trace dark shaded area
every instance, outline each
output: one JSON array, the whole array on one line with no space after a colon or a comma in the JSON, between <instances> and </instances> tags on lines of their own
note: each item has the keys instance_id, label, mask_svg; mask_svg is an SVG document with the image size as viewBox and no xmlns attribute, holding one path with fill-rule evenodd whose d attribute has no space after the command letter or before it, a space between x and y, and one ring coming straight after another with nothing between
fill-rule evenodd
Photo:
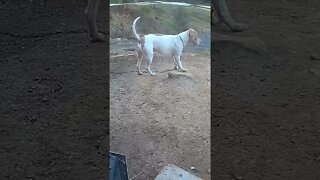
<instances>
[{"instance_id":1,"label":"dark shaded area","mask_svg":"<svg viewBox=\"0 0 320 180\"><path fill-rule=\"evenodd\" d=\"M171 2L180 2L194 4L202 4L209 5L211 4L211 0L166 0L164 1ZM114 3L124 3L139 2L146 2L142 0L112 0L109 2ZM151 0L148 2L156 1L158 0Z\"/></svg>"},{"instance_id":2,"label":"dark shaded area","mask_svg":"<svg viewBox=\"0 0 320 180\"><path fill-rule=\"evenodd\" d=\"M22 1L2 1L0 14L1 18L0 25L0 44L1 48L0 55L0 97L1 101L0 122L0 164L1 170L0 179L106 179L108 167L106 158L108 154L108 105L107 48L105 43L89 43L87 33L87 24L84 12L87 1L51 1L46 4L41 1L30 2ZM103 2L98 17L98 24L101 30L106 33L107 14Z\"/></svg>"},{"instance_id":3,"label":"dark shaded area","mask_svg":"<svg viewBox=\"0 0 320 180\"><path fill-rule=\"evenodd\" d=\"M266 1L245 0L241 1L228 1L233 18L249 25L250 29L240 33L230 33L228 28L224 25L215 26L213 31L240 37L257 37L264 41L269 51L268 55L259 54L236 43L220 42L213 44L212 77L212 138L212 177L219 180L242 179L248 180L265 179L281 180L288 179L320 179L320 173L320 82L320 53L319 15L320 2L316 0L288 1Z\"/></svg>"}]
</instances>

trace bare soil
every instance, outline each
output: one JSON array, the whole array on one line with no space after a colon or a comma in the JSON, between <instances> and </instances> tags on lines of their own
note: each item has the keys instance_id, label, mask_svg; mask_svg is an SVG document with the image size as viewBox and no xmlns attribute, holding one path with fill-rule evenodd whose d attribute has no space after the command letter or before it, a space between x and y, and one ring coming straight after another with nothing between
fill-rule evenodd
<instances>
[{"instance_id":1,"label":"bare soil","mask_svg":"<svg viewBox=\"0 0 320 180\"><path fill-rule=\"evenodd\" d=\"M282 1L273 0L269 1L244 0L240 1L228 1L232 15L238 21L245 22L251 29L240 33L231 33L223 24L213 28L215 32L241 37L258 37L266 44L268 51L267 55L256 53L245 46L239 46L239 44L222 42L213 44L212 75L212 123L213 127L211 131L213 137L212 142L212 177L219 180L242 179L280 179L320 179L320 160L320 112L320 53L319 12L320 2L315 0L304 0L296 1L292 0Z\"/></svg>"},{"instance_id":2,"label":"bare soil","mask_svg":"<svg viewBox=\"0 0 320 180\"><path fill-rule=\"evenodd\" d=\"M173 71L173 60L156 57L152 66L157 75L153 77L146 72L139 76L135 68L136 61L136 56L129 56L114 58L110 58L110 150L122 153L127 155L129 166L129 177L142 173L138 179L154 179L164 166L168 164L173 164L182 168L196 175L205 179L210 179L210 175L209 171L210 167L210 58L209 54L193 53L185 53L182 58L184 66L188 69L187 76L182 75L168 78L168 73ZM193 166L197 170L190 170Z\"/></svg>"},{"instance_id":3,"label":"bare soil","mask_svg":"<svg viewBox=\"0 0 320 180\"><path fill-rule=\"evenodd\" d=\"M106 179L108 167L108 105L107 50L106 43L89 43L86 30L87 26L84 12L87 0L78 1L74 4L70 1L49 1L46 8L40 1L35 5L28 1L20 1L1 1L0 6L0 44L1 48L0 55L0 97L1 101L0 106L0 179L32 179L36 180L55 179L72 179L76 180L83 179ZM106 24L107 14L102 5L99 14L98 22L102 31L106 33Z\"/></svg>"}]
</instances>

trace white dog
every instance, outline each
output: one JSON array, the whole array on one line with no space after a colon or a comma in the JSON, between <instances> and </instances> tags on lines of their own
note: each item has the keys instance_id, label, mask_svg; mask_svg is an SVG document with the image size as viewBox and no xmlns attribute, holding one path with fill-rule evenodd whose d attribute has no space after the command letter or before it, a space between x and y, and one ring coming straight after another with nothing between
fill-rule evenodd
<instances>
[{"instance_id":1,"label":"white dog","mask_svg":"<svg viewBox=\"0 0 320 180\"><path fill-rule=\"evenodd\" d=\"M190 28L189 30L180 33L176 35L151 34L141 37L137 34L135 29L136 23L140 18L140 16L134 20L132 28L134 36L139 40L138 47L138 58L137 62L138 74L140 75L142 74L140 69L141 63L143 58L146 58L147 62L147 69L151 76L155 75L150 68L153 58L154 52L158 52L163 56L173 58L174 62L174 69L180 69L184 72L188 70L182 67L181 59L181 55L184 47L187 43L191 43L195 45L200 45L200 40L196 31Z\"/></svg>"}]
</instances>

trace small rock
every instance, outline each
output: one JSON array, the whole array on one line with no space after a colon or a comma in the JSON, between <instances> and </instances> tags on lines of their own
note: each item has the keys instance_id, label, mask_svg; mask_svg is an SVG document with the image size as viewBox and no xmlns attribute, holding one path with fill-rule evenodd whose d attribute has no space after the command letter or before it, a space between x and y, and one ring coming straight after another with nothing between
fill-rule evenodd
<instances>
[{"instance_id":1,"label":"small rock","mask_svg":"<svg viewBox=\"0 0 320 180\"><path fill-rule=\"evenodd\" d=\"M98 151L100 148L100 146L99 145L95 145L95 147Z\"/></svg>"},{"instance_id":2,"label":"small rock","mask_svg":"<svg viewBox=\"0 0 320 180\"><path fill-rule=\"evenodd\" d=\"M43 99L42 97L42 102L48 102L50 100L46 97L44 97Z\"/></svg>"},{"instance_id":3,"label":"small rock","mask_svg":"<svg viewBox=\"0 0 320 180\"><path fill-rule=\"evenodd\" d=\"M320 60L320 57L315 54L311 54L310 57L311 60Z\"/></svg>"},{"instance_id":4,"label":"small rock","mask_svg":"<svg viewBox=\"0 0 320 180\"><path fill-rule=\"evenodd\" d=\"M249 112L250 114L250 110L244 110L244 112L248 114Z\"/></svg>"},{"instance_id":5,"label":"small rock","mask_svg":"<svg viewBox=\"0 0 320 180\"><path fill-rule=\"evenodd\" d=\"M27 120L33 123L33 122L37 121L37 118L34 116L30 116L30 118L29 116Z\"/></svg>"},{"instance_id":6,"label":"small rock","mask_svg":"<svg viewBox=\"0 0 320 180\"><path fill-rule=\"evenodd\" d=\"M299 93L298 98L303 98L304 96L304 94L303 93Z\"/></svg>"},{"instance_id":7,"label":"small rock","mask_svg":"<svg viewBox=\"0 0 320 180\"><path fill-rule=\"evenodd\" d=\"M316 69L310 69L306 71L308 72L307 73L314 75L318 75L319 77L320 73L320 70Z\"/></svg>"},{"instance_id":8,"label":"small rock","mask_svg":"<svg viewBox=\"0 0 320 180\"><path fill-rule=\"evenodd\" d=\"M234 175L236 174L231 174L233 177L233 179L238 180L243 180L244 178L240 176Z\"/></svg>"},{"instance_id":9,"label":"small rock","mask_svg":"<svg viewBox=\"0 0 320 180\"><path fill-rule=\"evenodd\" d=\"M124 49L124 51L135 51L137 49L133 48L126 48L128 49Z\"/></svg>"},{"instance_id":10,"label":"small rock","mask_svg":"<svg viewBox=\"0 0 320 180\"><path fill-rule=\"evenodd\" d=\"M291 14L291 15L292 18L296 18L298 16L294 14Z\"/></svg>"}]
</instances>

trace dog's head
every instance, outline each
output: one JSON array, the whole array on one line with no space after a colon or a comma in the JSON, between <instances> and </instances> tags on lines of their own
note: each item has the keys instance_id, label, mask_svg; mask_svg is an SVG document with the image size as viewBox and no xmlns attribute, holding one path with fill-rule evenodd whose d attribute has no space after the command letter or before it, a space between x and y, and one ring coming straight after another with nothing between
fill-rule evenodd
<instances>
[{"instance_id":1,"label":"dog's head","mask_svg":"<svg viewBox=\"0 0 320 180\"><path fill-rule=\"evenodd\" d=\"M189 42L190 42L195 45L199 45L201 40L200 39L198 36L198 34L194 29L190 28L188 31L189 38Z\"/></svg>"}]
</instances>

